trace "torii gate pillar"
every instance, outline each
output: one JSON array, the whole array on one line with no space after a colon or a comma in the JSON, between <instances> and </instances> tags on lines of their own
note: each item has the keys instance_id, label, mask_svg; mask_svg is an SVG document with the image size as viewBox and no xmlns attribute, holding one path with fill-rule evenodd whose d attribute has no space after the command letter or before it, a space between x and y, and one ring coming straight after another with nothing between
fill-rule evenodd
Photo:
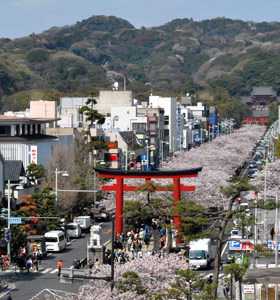
<instances>
[{"instance_id":1,"label":"torii gate pillar","mask_svg":"<svg viewBox=\"0 0 280 300\"><path fill-rule=\"evenodd\" d=\"M116 182L116 222L116 233L122 233L123 231L123 218L121 217L123 213L123 178L121 177L117 177Z\"/></svg>"}]
</instances>

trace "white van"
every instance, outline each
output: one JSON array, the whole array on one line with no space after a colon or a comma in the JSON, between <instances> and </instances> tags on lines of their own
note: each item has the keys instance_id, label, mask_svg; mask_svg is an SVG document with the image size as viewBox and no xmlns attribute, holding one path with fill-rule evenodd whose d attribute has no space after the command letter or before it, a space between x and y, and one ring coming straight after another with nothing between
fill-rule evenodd
<instances>
[{"instance_id":1,"label":"white van","mask_svg":"<svg viewBox=\"0 0 280 300\"><path fill-rule=\"evenodd\" d=\"M65 237L65 233L62 231L54 230L48 232L44 234L46 241L46 250L48 251L52 251L59 252L64 249L66 248L67 242Z\"/></svg>"},{"instance_id":2,"label":"white van","mask_svg":"<svg viewBox=\"0 0 280 300\"><path fill-rule=\"evenodd\" d=\"M82 231L81 227L79 223L70 223L66 225L66 230L70 238L74 237L77 238L81 237Z\"/></svg>"}]
</instances>

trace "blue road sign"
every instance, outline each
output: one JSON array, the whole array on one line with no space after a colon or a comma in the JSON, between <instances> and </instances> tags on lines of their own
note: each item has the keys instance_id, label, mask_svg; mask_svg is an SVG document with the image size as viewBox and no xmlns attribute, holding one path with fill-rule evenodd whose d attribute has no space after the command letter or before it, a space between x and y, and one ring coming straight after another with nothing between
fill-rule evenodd
<instances>
[{"instance_id":1,"label":"blue road sign","mask_svg":"<svg viewBox=\"0 0 280 300\"><path fill-rule=\"evenodd\" d=\"M141 159L145 161L146 159L147 161L147 155L143 155L142 154Z\"/></svg>"},{"instance_id":2,"label":"blue road sign","mask_svg":"<svg viewBox=\"0 0 280 300\"><path fill-rule=\"evenodd\" d=\"M11 238L10 236L6 236L5 238L6 242L10 242Z\"/></svg>"},{"instance_id":3,"label":"blue road sign","mask_svg":"<svg viewBox=\"0 0 280 300\"><path fill-rule=\"evenodd\" d=\"M229 249L232 250L241 250L242 246L240 242L234 241L230 241L229 245Z\"/></svg>"},{"instance_id":4,"label":"blue road sign","mask_svg":"<svg viewBox=\"0 0 280 300\"><path fill-rule=\"evenodd\" d=\"M195 134L195 138L198 139L199 138L199 134Z\"/></svg>"},{"instance_id":5,"label":"blue road sign","mask_svg":"<svg viewBox=\"0 0 280 300\"><path fill-rule=\"evenodd\" d=\"M274 250L275 250L276 246L276 242L274 241L268 241L268 248ZM278 241L278 250L280 250L280 241Z\"/></svg>"},{"instance_id":6,"label":"blue road sign","mask_svg":"<svg viewBox=\"0 0 280 300\"><path fill-rule=\"evenodd\" d=\"M8 220L9 224L21 224L22 220L21 218L9 218Z\"/></svg>"}]
</instances>

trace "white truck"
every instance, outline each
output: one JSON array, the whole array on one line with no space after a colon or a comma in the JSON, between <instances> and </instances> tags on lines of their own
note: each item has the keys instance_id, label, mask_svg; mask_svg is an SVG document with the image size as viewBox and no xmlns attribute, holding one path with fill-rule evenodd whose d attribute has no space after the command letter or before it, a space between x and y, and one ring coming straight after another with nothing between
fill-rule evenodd
<instances>
[{"instance_id":1,"label":"white truck","mask_svg":"<svg viewBox=\"0 0 280 300\"><path fill-rule=\"evenodd\" d=\"M210 260L212 256L211 253L211 239L209 238L203 238L205 239L200 239L195 241L191 241L190 244L189 259L191 266L195 267L196 268L205 268L205 269L210 267Z\"/></svg>"},{"instance_id":2,"label":"white truck","mask_svg":"<svg viewBox=\"0 0 280 300\"><path fill-rule=\"evenodd\" d=\"M90 216L78 216L73 219L73 223L77 223L80 224L81 228L83 232L89 232L90 230L91 224L91 220Z\"/></svg>"}]
</instances>

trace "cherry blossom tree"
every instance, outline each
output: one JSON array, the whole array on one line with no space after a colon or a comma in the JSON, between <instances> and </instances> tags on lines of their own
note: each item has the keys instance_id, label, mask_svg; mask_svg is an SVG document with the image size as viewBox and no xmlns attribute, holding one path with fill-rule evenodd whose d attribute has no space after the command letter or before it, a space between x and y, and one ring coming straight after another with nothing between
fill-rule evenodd
<instances>
[{"instance_id":1,"label":"cherry blossom tree","mask_svg":"<svg viewBox=\"0 0 280 300\"><path fill-rule=\"evenodd\" d=\"M146 256L142 259L135 259L124 264L119 264L115 265L115 276L114 283L115 287L112 291L110 283L103 280L96 279L81 287L78 299L87 300L106 300L114 299L121 300L129 300L133 299L138 300L147 299L147 296L143 295L139 295L136 291L123 291L117 287L123 282L122 274L129 271L133 270L139 277L144 290L150 296L165 292L167 289L171 288L171 284L174 282L179 270L184 270L189 269L189 265L187 264L186 259L182 259L179 255L171 254L163 257L155 256ZM111 266L103 264L101 272L93 275L99 277L110 276Z\"/></svg>"}]
</instances>

